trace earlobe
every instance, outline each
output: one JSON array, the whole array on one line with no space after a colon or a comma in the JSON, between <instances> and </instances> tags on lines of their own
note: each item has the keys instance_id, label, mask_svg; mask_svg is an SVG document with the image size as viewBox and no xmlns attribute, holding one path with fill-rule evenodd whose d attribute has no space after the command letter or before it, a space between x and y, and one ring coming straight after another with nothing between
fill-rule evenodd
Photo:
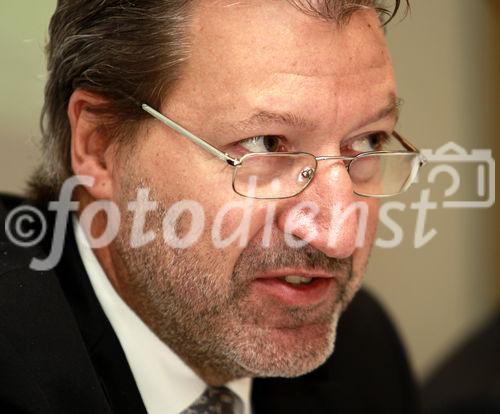
<instances>
[{"instance_id":1,"label":"earlobe","mask_svg":"<svg viewBox=\"0 0 500 414\"><path fill-rule=\"evenodd\" d=\"M106 104L106 100L101 97L82 90L75 90L69 101L67 113L71 128L71 160L73 172L77 175L90 176L94 178L94 185L85 189L94 199L111 199L113 186L112 178L113 164L113 153L110 149L111 141L102 127L103 123L99 115L89 110Z\"/></svg>"}]
</instances>

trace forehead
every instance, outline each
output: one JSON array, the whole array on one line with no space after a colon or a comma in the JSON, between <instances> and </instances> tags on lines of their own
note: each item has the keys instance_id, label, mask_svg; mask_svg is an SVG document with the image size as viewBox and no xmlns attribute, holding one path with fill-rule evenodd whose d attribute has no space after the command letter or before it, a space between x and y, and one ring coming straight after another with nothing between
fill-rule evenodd
<instances>
[{"instance_id":1,"label":"forehead","mask_svg":"<svg viewBox=\"0 0 500 414\"><path fill-rule=\"evenodd\" d=\"M306 15L284 1L254 0L241 1L220 0L200 2L195 8L191 28L192 50L177 90L190 97L191 110L196 110L197 101L206 110L207 100L212 109L224 111L243 110L245 103L255 106L292 105L291 100L303 108L311 102L311 94L322 100L324 108L335 106L340 98L349 107L349 97L364 94L368 90L378 99L393 94L392 73L384 38L376 13L372 10L356 12L347 24L339 26L334 22Z\"/></svg>"},{"instance_id":2,"label":"forehead","mask_svg":"<svg viewBox=\"0 0 500 414\"><path fill-rule=\"evenodd\" d=\"M335 22L304 14L283 0L255 0L239 1L224 0L203 2L195 9L192 27L192 33L194 41L193 58L211 56L213 60L231 57L233 62L238 62L242 65L255 64L277 66L281 63L294 65L296 70L311 75L347 72L350 68L346 64L349 59L354 58L370 64L377 64L377 53L373 53L375 48L385 48L385 41L375 11L371 10L356 13L356 17L350 20L350 24L338 26ZM307 61L301 61L297 58L308 56ZM311 63L318 63L318 66L311 66ZM329 67L328 72L324 72L325 67ZM280 57L280 61L276 61L275 57Z\"/></svg>"}]
</instances>

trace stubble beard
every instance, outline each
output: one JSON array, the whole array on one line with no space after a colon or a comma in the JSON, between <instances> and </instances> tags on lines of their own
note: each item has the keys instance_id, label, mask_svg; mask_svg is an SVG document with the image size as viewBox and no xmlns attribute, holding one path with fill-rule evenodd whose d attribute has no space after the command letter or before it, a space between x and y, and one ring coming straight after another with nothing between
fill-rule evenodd
<instances>
[{"instance_id":1,"label":"stubble beard","mask_svg":"<svg viewBox=\"0 0 500 414\"><path fill-rule=\"evenodd\" d=\"M132 223L131 215L124 209L122 225L114 246L123 270L120 293L125 300L154 333L205 380L216 385L241 377L292 377L302 375L320 366L333 352L338 318L358 288L359 277L352 277L352 258L342 260L329 257L309 246L301 249L294 249L287 246L280 237L275 237L269 249L252 242L242 251L229 278L223 274L224 252L213 247L210 251L195 246L184 250L170 248L160 236L143 248L130 248L130 238ZM277 321L249 297L249 283L260 271L281 267L291 267L328 270L337 275L336 297L314 316L315 309L274 305L273 312L278 315ZM149 228L162 235L161 220L151 217ZM286 324L278 322L286 319Z\"/></svg>"}]
</instances>

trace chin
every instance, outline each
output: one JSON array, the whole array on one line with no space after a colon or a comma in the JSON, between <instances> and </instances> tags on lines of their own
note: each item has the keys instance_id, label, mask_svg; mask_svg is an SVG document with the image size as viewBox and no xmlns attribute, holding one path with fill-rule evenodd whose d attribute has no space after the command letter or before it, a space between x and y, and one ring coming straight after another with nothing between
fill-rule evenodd
<instances>
[{"instance_id":1,"label":"chin","mask_svg":"<svg viewBox=\"0 0 500 414\"><path fill-rule=\"evenodd\" d=\"M327 324L317 324L291 328L265 328L252 338L247 336L244 341L240 337L239 346L233 349L235 362L244 370L254 377L296 377L309 373L323 364L333 353L335 341L338 316L338 312L336 312L332 321Z\"/></svg>"}]
</instances>

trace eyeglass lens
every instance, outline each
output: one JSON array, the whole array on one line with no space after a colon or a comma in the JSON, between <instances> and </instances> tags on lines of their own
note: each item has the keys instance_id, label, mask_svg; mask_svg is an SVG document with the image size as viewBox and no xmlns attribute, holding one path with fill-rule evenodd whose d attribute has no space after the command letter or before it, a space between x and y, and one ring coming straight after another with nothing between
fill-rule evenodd
<instances>
[{"instance_id":1,"label":"eyeglass lens","mask_svg":"<svg viewBox=\"0 0 500 414\"><path fill-rule=\"evenodd\" d=\"M242 157L240 165L236 167L233 179L233 189L239 194L247 197L258 198L287 198L298 194L311 182L317 169L317 160L313 155L305 153L282 154L278 153L253 153ZM357 194L364 196L385 196L398 194L406 189L418 169L419 161L418 153L379 153L377 154L364 154L348 164L348 171L353 184L353 191Z\"/></svg>"}]
</instances>

